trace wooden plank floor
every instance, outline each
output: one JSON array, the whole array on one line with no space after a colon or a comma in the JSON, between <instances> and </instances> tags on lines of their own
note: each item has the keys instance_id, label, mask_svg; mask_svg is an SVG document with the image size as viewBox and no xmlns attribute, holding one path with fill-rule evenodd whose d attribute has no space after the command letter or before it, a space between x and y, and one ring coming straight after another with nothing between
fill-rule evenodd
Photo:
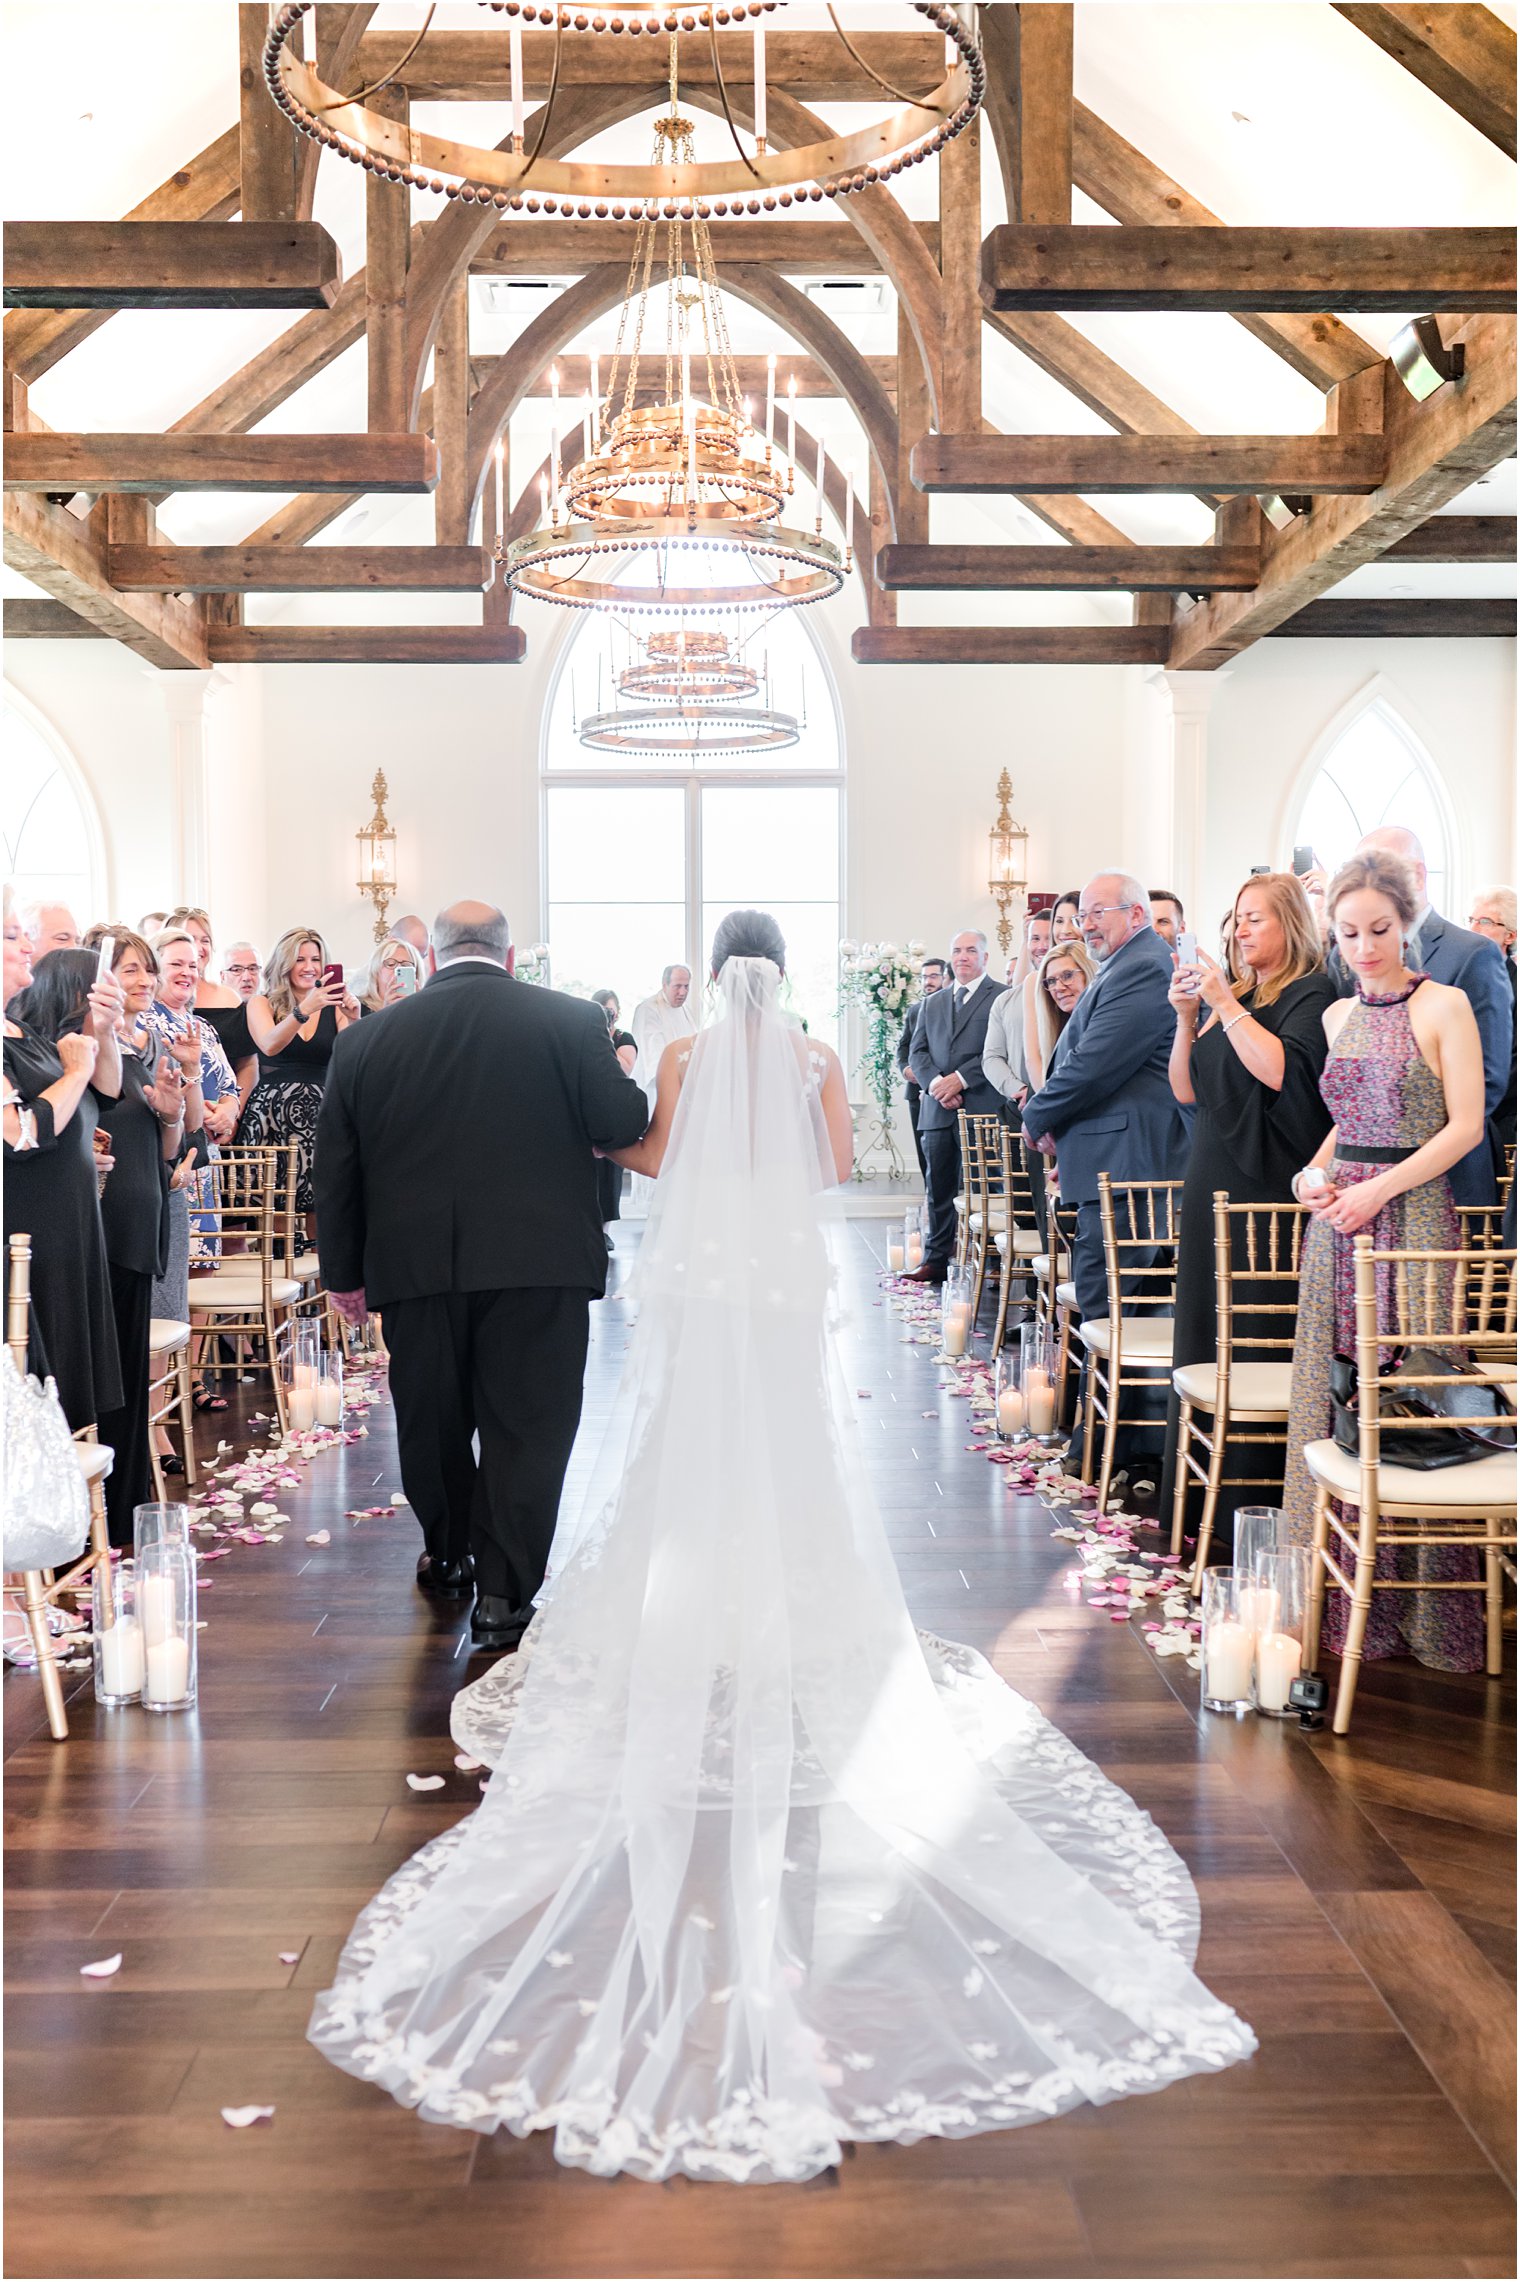
<instances>
[{"instance_id":1,"label":"wooden plank floor","mask_svg":"<svg viewBox=\"0 0 1520 2282\"><path fill-rule=\"evenodd\" d=\"M348 1524L342 1514L398 1488L387 1408L369 1413L370 1437L314 1464L280 1548L233 1549L204 1603L202 1708L194 1722L99 1712L76 1681L67 1746L47 1741L34 1679L7 1674L8 2273L15 2276L1481 2276L1514 2274L1514 1686L1391 1666L1369 1670L1346 1741L1263 1722L1199 1724L1188 1673L1152 1660L1136 1631L1080 1604L1045 1509L1007 1493L999 1471L968 1453L964 1404L936 1398L934 1368L875 1294L881 1226L856 1221L847 1232L858 1309L843 1342L883 1512L918 1620L980 1648L1159 1819L1195 1872L1204 1905L1200 1973L1258 2029L1260 2054L1224 2075L997 2136L859 2152L806 2188L602 2183L555 2165L548 2145L428 2126L327 2064L303 2041L307 2015L359 1907L412 1849L475 1804L477 1777L454 1770L446 1706L461 1678L460 1619L427 1606L411 1584L418 1541L410 1518ZM599 1312L587 1399L589 1433L605 1413L626 1333L616 1301ZM230 2131L219 2107L258 2102L277 2106L273 2125ZM126 1963L113 1981L81 1982L78 1966L121 1949ZM406 1772L446 1774L443 1793L414 1795Z\"/></svg>"}]
</instances>

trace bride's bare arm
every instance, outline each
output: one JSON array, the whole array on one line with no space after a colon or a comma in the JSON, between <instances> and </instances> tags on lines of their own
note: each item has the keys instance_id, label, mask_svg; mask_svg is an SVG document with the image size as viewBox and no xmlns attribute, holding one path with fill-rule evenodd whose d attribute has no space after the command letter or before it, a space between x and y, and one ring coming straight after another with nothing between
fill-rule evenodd
<instances>
[{"instance_id":1,"label":"bride's bare arm","mask_svg":"<svg viewBox=\"0 0 1520 2282\"><path fill-rule=\"evenodd\" d=\"M843 1072L837 1056L829 1049L823 1048L827 1061L820 1097L838 1181L843 1184L851 1178L854 1165L853 1124Z\"/></svg>"},{"instance_id":2,"label":"bride's bare arm","mask_svg":"<svg viewBox=\"0 0 1520 2282\"><path fill-rule=\"evenodd\" d=\"M642 1140L627 1148L605 1152L611 1161L631 1171L653 1178L659 1174L667 1147L676 1105L692 1043L689 1038L675 1041L664 1049L658 1069L655 1110Z\"/></svg>"}]
</instances>

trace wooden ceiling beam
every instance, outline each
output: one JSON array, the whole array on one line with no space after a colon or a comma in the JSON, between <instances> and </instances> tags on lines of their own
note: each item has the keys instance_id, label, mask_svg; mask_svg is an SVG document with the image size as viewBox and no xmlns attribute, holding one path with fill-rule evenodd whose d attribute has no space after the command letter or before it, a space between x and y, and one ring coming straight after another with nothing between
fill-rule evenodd
<instances>
[{"instance_id":1,"label":"wooden ceiling beam","mask_svg":"<svg viewBox=\"0 0 1520 2282\"><path fill-rule=\"evenodd\" d=\"M406 292L411 236L409 187L370 173L365 178L365 261L363 270L366 355L367 426L372 432L397 433L411 424L406 363ZM410 118L406 91L391 88L378 91L370 100L380 114L404 127Z\"/></svg>"},{"instance_id":2,"label":"wooden ceiling beam","mask_svg":"<svg viewBox=\"0 0 1520 2282\"><path fill-rule=\"evenodd\" d=\"M489 584L493 568L483 548L475 546L404 545L388 546L177 546L165 545L112 545L106 557L110 581L118 590L132 592L300 592L353 593L388 591L481 592Z\"/></svg>"},{"instance_id":3,"label":"wooden ceiling beam","mask_svg":"<svg viewBox=\"0 0 1520 2282\"><path fill-rule=\"evenodd\" d=\"M238 204L238 131L234 126L167 179L123 218L130 223L168 221L226 221ZM35 381L107 321L110 310L16 311L4 317L4 363L28 382Z\"/></svg>"},{"instance_id":4,"label":"wooden ceiling beam","mask_svg":"<svg viewBox=\"0 0 1520 2282\"><path fill-rule=\"evenodd\" d=\"M795 377L797 399L839 399L842 393L837 379L801 348L777 351L777 396L783 410L789 381ZM736 355L734 362L741 397L749 397L757 422L761 419L767 382L766 356L748 353ZM590 357L583 352L556 351L552 361L558 368L561 395L569 400L586 395L590 386ZM897 381L896 356L866 356L861 361L888 398L895 396ZM472 382L477 393L500 365L500 356L474 353L471 360ZM552 392L547 365L523 387L519 401L548 401ZM635 401L653 400L662 382L652 366L642 374ZM610 357L600 357L600 381L605 388L610 371Z\"/></svg>"},{"instance_id":5,"label":"wooden ceiling beam","mask_svg":"<svg viewBox=\"0 0 1520 2282\"><path fill-rule=\"evenodd\" d=\"M892 107L871 73L910 93L928 93L944 75L944 41L934 32L853 32L851 43L862 61L855 62L834 32L771 31L766 40L767 79L776 88L805 103L868 102L879 110ZM415 100L503 102L510 93L507 41L498 29L475 31L429 30L399 76ZM668 40L625 35L619 38L564 38L558 56L560 90L635 86L651 111L666 97ZM367 31L358 48L357 71L360 84L390 75L402 64L415 35L406 31ZM528 29L522 34L525 94L535 102L547 96L556 62L553 31ZM752 82L753 48L749 31L719 31L716 54L731 99ZM711 39L704 33L677 39L681 91L716 89Z\"/></svg>"},{"instance_id":6,"label":"wooden ceiling beam","mask_svg":"<svg viewBox=\"0 0 1520 2282\"><path fill-rule=\"evenodd\" d=\"M1423 639L1515 638L1517 606L1512 599L1467 597L1336 597L1314 601L1271 631L1267 638L1376 638Z\"/></svg>"},{"instance_id":7,"label":"wooden ceiling beam","mask_svg":"<svg viewBox=\"0 0 1520 2282\"><path fill-rule=\"evenodd\" d=\"M21 639L110 639L105 629L81 617L65 603L51 599L12 598L4 599L0 627L6 641Z\"/></svg>"},{"instance_id":8,"label":"wooden ceiling beam","mask_svg":"<svg viewBox=\"0 0 1520 2282\"><path fill-rule=\"evenodd\" d=\"M879 255L850 223L826 218L791 217L779 219L713 220L708 225L716 260L772 264L787 274L851 278L880 275L883 265ZM607 263L621 264L626 274L632 244L628 224L526 216L492 224L490 236L470 260L474 274L552 278ZM920 240L927 260L938 265L941 233L937 221L908 222L907 229Z\"/></svg>"},{"instance_id":9,"label":"wooden ceiling beam","mask_svg":"<svg viewBox=\"0 0 1520 2282\"><path fill-rule=\"evenodd\" d=\"M981 142L979 118L975 118L940 153L938 171L940 222L943 326L945 339L954 343L954 354L944 360L938 424L950 430L975 429L982 418L982 332L980 292L981 203Z\"/></svg>"},{"instance_id":10,"label":"wooden ceiling beam","mask_svg":"<svg viewBox=\"0 0 1520 2282\"><path fill-rule=\"evenodd\" d=\"M240 0L237 11L240 113L239 117L241 210L244 221L294 219L296 191L296 132L269 96L264 77L262 55L270 14L263 0Z\"/></svg>"},{"instance_id":11,"label":"wooden ceiling beam","mask_svg":"<svg viewBox=\"0 0 1520 2282\"><path fill-rule=\"evenodd\" d=\"M142 433L32 433L11 436L5 456L4 489L58 494L163 493L178 491L278 492L428 492L438 484L438 455L430 437L417 434L386 436L335 434L187 435Z\"/></svg>"},{"instance_id":12,"label":"wooden ceiling beam","mask_svg":"<svg viewBox=\"0 0 1520 2282\"><path fill-rule=\"evenodd\" d=\"M1363 5L1354 0L1332 0L1335 10L1511 159L1517 156L1516 68L1517 46L1515 31L1488 7L1445 0L1419 5Z\"/></svg>"},{"instance_id":13,"label":"wooden ceiling beam","mask_svg":"<svg viewBox=\"0 0 1520 2282\"><path fill-rule=\"evenodd\" d=\"M984 106L1002 174L1008 218L1022 223L1070 222L1073 172L1073 8L1056 0L1020 4L989 6L979 20L988 80Z\"/></svg>"},{"instance_id":14,"label":"wooden ceiling beam","mask_svg":"<svg viewBox=\"0 0 1520 2282\"><path fill-rule=\"evenodd\" d=\"M1221 591L1244 591L1254 587L1259 573L1259 552L1251 546L1162 546L936 545L922 546L889 544L880 551L875 575L886 589L902 591Z\"/></svg>"},{"instance_id":15,"label":"wooden ceiling beam","mask_svg":"<svg viewBox=\"0 0 1520 2282\"><path fill-rule=\"evenodd\" d=\"M1162 627L1054 627L912 627L868 626L854 631L851 654L858 664L954 665L1095 664L1164 664L1167 656L1168 634Z\"/></svg>"},{"instance_id":16,"label":"wooden ceiling beam","mask_svg":"<svg viewBox=\"0 0 1520 2282\"><path fill-rule=\"evenodd\" d=\"M320 0L313 13L317 71L327 84L342 89L363 84L353 72L359 42L376 11L374 4L336 4L336 0ZM321 147L307 136L299 137L295 157L295 215L301 219L311 218Z\"/></svg>"},{"instance_id":17,"label":"wooden ceiling beam","mask_svg":"<svg viewBox=\"0 0 1520 2282\"><path fill-rule=\"evenodd\" d=\"M1383 369L1383 444L1387 459L1382 484L1369 496L1326 498L1282 531L1264 531L1262 577L1251 595L1213 597L1178 617L1168 664L1184 670L1207 670L1237 655L1429 519L1515 450L1515 320L1478 314L1451 336L1465 348L1465 375L1420 403L1407 394L1388 366Z\"/></svg>"},{"instance_id":18,"label":"wooden ceiling beam","mask_svg":"<svg viewBox=\"0 0 1520 2282\"><path fill-rule=\"evenodd\" d=\"M1224 228L1221 218L1195 198L1080 101L1073 108L1073 176L1078 187L1118 222L1132 226ZM1234 321L1322 390L1381 360L1380 353L1331 312L1321 310L1309 315L1231 311Z\"/></svg>"},{"instance_id":19,"label":"wooden ceiling beam","mask_svg":"<svg viewBox=\"0 0 1520 2282\"><path fill-rule=\"evenodd\" d=\"M991 232L983 247L983 295L992 307L1074 311L1313 311L1333 300L1340 309L1513 312L1517 303L1514 230L1482 227L1391 228L1341 227L1150 228L1005 224Z\"/></svg>"},{"instance_id":20,"label":"wooden ceiling beam","mask_svg":"<svg viewBox=\"0 0 1520 2282\"><path fill-rule=\"evenodd\" d=\"M522 660L527 646L523 629L514 623L485 626L212 626L207 637L211 664L340 663L373 664L515 664Z\"/></svg>"},{"instance_id":21,"label":"wooden ceiling beam","mask_svg":"<svg viewBox=\"0 0 1520 2282\"><path fill-rule=\"evenodd\" d=\"M326 230L311 222L148 221L102 222L7 221L4 225L4 303L10 309L326 309L332 305L342 279L338 247Z\"/></svg>"},{"instance_id":22,"label":"wooden ceiling beam","mask_svg":"<svg viewBox=\"0 0 1520 2282\"><path fill-rule=\"evenodd\" d=\"M166 596L118 594L111 585L105 560L104 517L99 511L85 519L36 495L8 493L3 502L5 563L105 635L120 642L151 665L171 670L204 669L211 663L207 651L203 604ZM7 439L12 449L22 438Z\"/></svg>"},{"instance_id":23,"label":"wooden ceiling beam","mask_svg":"<svg viewBox=\"0 0 1520 2282\"><path fill-rule=\"evenodd\" d=\"M1373 492L1383 479L1384 451L1380 436L1356 434L1268 437L1124 435L1120 436L934 435L923 438L913 452L912 479L922 491L962 493L1025 492L1103 494L1209 491L1220 493L1270 493Z\"/></svg>"},{"instance_id":24,"label":"wooden ceiling beam","mask_svg":"<svg viewBox=\"0 0 1520 2282\"><path fill-rule=\"evenodd\" d=\"M1515 564L1517 557L1517 526L1515 517L1437 515L1391 544L1380 559L1450 564Z\"/></svg>"}]
</instances>

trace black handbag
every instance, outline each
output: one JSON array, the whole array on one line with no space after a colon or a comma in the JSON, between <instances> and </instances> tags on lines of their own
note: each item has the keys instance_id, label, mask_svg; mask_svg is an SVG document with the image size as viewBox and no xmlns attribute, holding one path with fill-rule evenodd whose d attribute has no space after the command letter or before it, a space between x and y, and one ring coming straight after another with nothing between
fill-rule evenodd
<instances>
[{"instance_id":1,"label":"black handbag","mask_svg":"<svg viewBox=\"0 0 1520 2282\"><path fill-rule=\"evenodd\" d=\"M1421 1471L1433 1471L1516 1450L1516 1433L1511 1413L1498 1390L1471 1366L1448 1355L1416 1346L1398 1350L1383 1378L1461 1372L1461 1379L1446 1378L1441 1385L1384 1386L1380 1395L1380 1455L1383 1462ZM1352 1456L1359 1455L1357 1368L1353 1359L1337 1354L1332 1360L1330 1378L1334 1441ZM1434 1419L1471 1421L1459 1429L1412 1426L1402 1432L1394 1422L1401 1417L1413 1421Z\"/></svg>"}]
</instances>

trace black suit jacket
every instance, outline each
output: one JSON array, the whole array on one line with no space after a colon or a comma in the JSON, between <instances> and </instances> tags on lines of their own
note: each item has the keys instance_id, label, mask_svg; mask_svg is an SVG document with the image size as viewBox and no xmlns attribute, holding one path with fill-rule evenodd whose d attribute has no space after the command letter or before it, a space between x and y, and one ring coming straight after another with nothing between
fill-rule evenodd
<instances>
[{"instance_id":1,"label":"black suit jacket","mask_svg":"<svg viewBox=\"0 0 1520 2282\"><path fill-rule=\"evenodd\" d=\"M334 1292L365 1288L371 1306L443 1293L527 1287L605 1288L607 1260L592 1147L629 1147L643 1135L649 1114L646 1096L620 1067L599 1006L518 982L493 965L466 961L441 969L421 992L342 1032L335 1043L317 1130L315 1192L322 1279Z\"/></svg>"},{"instance_id":2,"label":"black suit jacket","mask_svg":"<svg viewBox=\"0 0 1520 2282\"><path fill-rule=\"evenodd\" d=\"M964 1006L956 1005L957 988L949 983L919 1002L908 1057L923 1087L919 1111L920 1131L957 1127L957 1112L945 1109L928 1091L932 1079L958 1070L967 1081L960 1105L968 1114L998 1114L1004 1097L983 1077L982 1059L989 1016L1004 987L985 972Z\"/></svg>"}]
</instances>

